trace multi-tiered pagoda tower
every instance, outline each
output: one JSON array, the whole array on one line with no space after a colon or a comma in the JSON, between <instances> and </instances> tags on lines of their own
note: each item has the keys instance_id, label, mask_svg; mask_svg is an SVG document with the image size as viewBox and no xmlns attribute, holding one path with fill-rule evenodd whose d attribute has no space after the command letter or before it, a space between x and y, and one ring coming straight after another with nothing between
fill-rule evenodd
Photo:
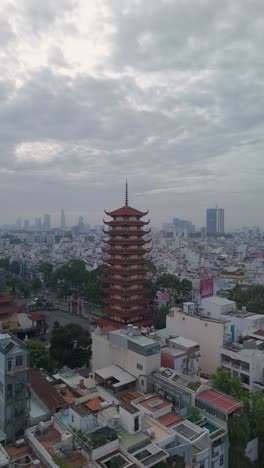
<instances>
[{"instance_id":1,"label":"multi-tiered pagoda tower","mask_svg":"<svg viewBox=\"0 0 264 468\"><path fill-rule=\"evenodd\" d=\"M144 226L148 225L150 221L144 221L141 219L149 213L147 212L142 212L133 208L128 205L128 189L126 183L126 188L125 205L119 209L109 212L104 212L113 219L103 223L109 227L103 231L108 237L103 241L108 245L103 249L104 255L103 260L108 265L107 272L107 280L108 286L105 290L108 296L104 301L107 306L104 310L106 316L104 322L118 327L124 327L128 324L132 324L142 326L147 326L152 324L152 317L150 305L150 299L147 295L149 291L146 286L148 269L147 265L148 261L145 255L152 249L145 246L151 242L150 233L150 229L144 230Z\"/></svg>"}]
</instances>

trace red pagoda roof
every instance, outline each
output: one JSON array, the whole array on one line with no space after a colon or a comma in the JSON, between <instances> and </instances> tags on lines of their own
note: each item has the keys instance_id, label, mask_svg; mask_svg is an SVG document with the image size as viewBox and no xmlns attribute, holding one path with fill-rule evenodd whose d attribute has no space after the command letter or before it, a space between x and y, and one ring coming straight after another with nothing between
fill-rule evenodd
<instances>
[{"instance_id":1,"label":"red pagoda roof","mask_svg":"<svg viewBox=\"0 0 264 468\"><path fill-rule=\"evenodd\" d=\"M0 306L0 315L12 314L13 313L18 312L19 308L17 305L6 304L8 305L5 306L4 304L1 308Z\"/></svg>"},{"instance_id":2,"label":"red pagoda roof","mask_svg":"<svg viewBox=\"0 0 264 468\"><path fill-rule=\"evenodd\" d=\"M4 303L8 303L12 301L13 301L14 297L12 296L0 294L0 304Z\"/></svg>"},{"instance_id":3,"label":"red pagoda roof","mask_svg":"<svg viewBox=\"0 0 264 468\"><path fill-rule=\"evenodd\" d=\"M116 210L109 212L108 213L105 209L105 213L109 216L113 217L120 216L129 216L142 217L147 215L148 214L148 210L145 212L140 211L131 207L127 205L124 205L124 206Z\"/></svg>"},{"instance_id":4,"label":"red pagoda roof","mask_svg":"<svg viewBox=\"0 0 264 468\"><path fill-rule=\"evenodd\" d=\"M32 315L28 315L29 319L33 321L38 321L45 320L47 318L45 314L37 313L37 312L35 313L30 314Z\"/></svg>"}]
</instances>

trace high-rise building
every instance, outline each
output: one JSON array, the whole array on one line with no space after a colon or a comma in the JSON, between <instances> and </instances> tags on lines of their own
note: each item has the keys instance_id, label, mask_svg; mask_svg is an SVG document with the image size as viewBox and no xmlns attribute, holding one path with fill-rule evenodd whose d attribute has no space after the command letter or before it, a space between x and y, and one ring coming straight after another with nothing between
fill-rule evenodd
<instances>
[{"instance_id":1,"label":"high-rise building","mask_svg":"<svg viewBox=\"0 0 264 468\"><path fill-rule=\"evenodd\" d=\"M206 225L207 234L218 234L216 233L223 234L224 232L224 210L225 209L216 207L217 208L208 208L207 210Z\"/></svg>"},{"instance_id":2,"label":"high-rise building","mask_svg":"<svg viewBox=\"0 0 264 468\"><path fill-rule=\"evenodd\" d=\"M222 208L218 208L217 223L217 231L218 233L223 234L225 232L224 221L224 209Z\"/></svg>"},{"instance_id":3,"label":"high-rise building","mask_svg":"<svg viewBox=\"0 0 264 468\"><path fill-rule=\"evenodd\" d=\"M143 326L152 325L152 318L150 300L147 296L149 291L146 285L147 280L146 275L148 271L146 253L152 251L144 246L152 241L150 238L146 238L150 233L150 229L144 231L143 227L149 224L149 221L143 221L141 218L147 215L149 211L145 212L138 211L128 205L128 190L126 186L125 206L111 212L104 212L113 219L103 223L109 227L103 231L108 237L103 241L108 245L103 249L104 255L104 263L109 266L105 270L108 276L107 280L108 286L104 291L109 295L103 300L107 305L104 310L106 318L101 322L114 325L118 328L131 324Z\"/></svg>"},{"instance_id":4,"label":"high-rise building","mask_svg":"<svg viewBox=\"0 0 264 468\"><path fill-rule=\"evenodd\" d=\"M45 214L44 217L43 226L43 230L45 231L49 231L51 227L51 219L50 214Z\"/></svg>"},{"instance_id":5,"label":"high-rise building","mask_svg":"<svg viewBox=\"0 0 264 468\"><path fill-rule=\"evenodd\" d=\"M79 233L84 233L85 231L84 218L81 216L80 215L78 222L78 227Z\"/></svg>"},{"instance_id":6,"label":"high-rise building","mask_svg":"<svg viewBox=\"0 0 264 468\"><path fill-rule=\"evenodd\" d=\"M207 209L206 226L207 234L216 234L217 232L217 209L215 208L209 208Z\"/></svg>"},{"instance_id":7,"label":"high-rise building","mask_svg":"<svg viewBox=\"0 0 264 468\"><path fill-rule=\"evenodd\" d=\"M35 217L35 228L37 231L41 231L42 227L42 225L41 218L37 217L36 219Z\"/></svg>"},{"instance_id":8,"label":"high-rise building","mask_svg":"<svg viewBox=\"0 0 264 468\"><path fill-rule=\"evenodd\" d=\"M22 217L18 217L16 221L16 229L20 230L22 225L21 218Z\"/></svg>"},{"instance_id":9,"label":"high-rise building","mask_svg":"<svg viewBox=\"0 0 264 468\"><path fill-rule=\"evenodd\" d=\"M63 230L63 232L66 228L66 221L64 209L61 209L60 225L61 230Z\"/></svg>"},{"instance_id":10,"label":"high-rise building","mask_svg":"<svg viewBox=\"0 0 264 468\"><path fill-rule=\"evenodd\" d=\"M24 230L29 230L29 220L24 220Z\"/></svg>"},{"instance_id":11,"label":"high-rise building","mask_svg":"<svg viewBox=\"0 0 264 468\"><path fill-rule=\"evenodd\" d=\"M19 435L23 434L27 426L29 415L29 399L28 380L29 354L24 343L19 340L14 336L9 333L0 333L0 410L0 429L5 433L7 441L14 441Z\"/></svg>"}]
</instances>

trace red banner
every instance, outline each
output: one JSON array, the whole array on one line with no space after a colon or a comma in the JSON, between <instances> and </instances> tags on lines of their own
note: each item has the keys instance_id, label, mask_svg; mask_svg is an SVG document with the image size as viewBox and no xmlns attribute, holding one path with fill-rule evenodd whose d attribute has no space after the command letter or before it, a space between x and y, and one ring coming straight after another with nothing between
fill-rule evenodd
<instances>
[{"instance_id":1,"label":"red banner","mask_svg":"<svg viewBox=\"0 0 264 468\"><path fill-rule=\"evenodd\" d=\"M212 279L202 279L204 280L200 280L200 297L203 298L207 298L213 296L214 292L214 280Z\"/></svg>"}]
</instances>

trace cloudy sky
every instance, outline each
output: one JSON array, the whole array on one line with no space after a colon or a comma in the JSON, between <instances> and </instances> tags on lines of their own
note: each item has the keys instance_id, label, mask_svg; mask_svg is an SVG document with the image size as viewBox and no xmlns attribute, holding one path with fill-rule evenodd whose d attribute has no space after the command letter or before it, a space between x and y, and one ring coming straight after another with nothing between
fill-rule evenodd
<instances>
[{"instance_id":1,"label":"cloudy sky","mask_svg":"<svg viewBox=\"0 0 264 468\"><path fill-rule=\"evenodd\" d=\"M256 225L264 226L263 208L264 192L264 60L263 56L264 0L1 0L0 5L0 224L14 222L17 216L32 218L47 212L52 214L54 224L61 207L65 209L69 223L82 215L93 224L101 222L104 208L113 209L123 204L125 179L129 182L130 204L140 209L150 208L152 223L156 225L173 217L185 217L200 225L204 224L206 207L217 205L225 207L227 226Z\"/></svg>"}]
</instances>

